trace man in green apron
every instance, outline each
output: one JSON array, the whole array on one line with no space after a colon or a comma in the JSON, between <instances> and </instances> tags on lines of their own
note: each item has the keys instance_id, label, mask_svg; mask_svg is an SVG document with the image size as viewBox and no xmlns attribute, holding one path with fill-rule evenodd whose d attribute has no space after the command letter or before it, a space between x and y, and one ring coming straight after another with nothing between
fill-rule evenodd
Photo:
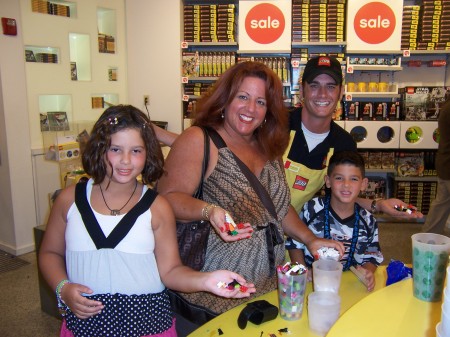
<instances>
[{"instance_id":1,"label":"man in green apron","mask_svg":"<svg viewBox=\"0 0 450 337\"><path fill-rule=\"evenodd\" d=\"M357 151L356 143L350 135L331 119L338 103L342 97L344 89L343 82L343 76L340 62L334 58L325 56L320 56L309 59L304 70L301 83L303 94L302 107L293 110L290 114L290 143L283 157L286 175L291 194L291 203L299 214L303 204L309 200L322 188L329 160L334 152L345 151ZM408 206L402 201L397 199L377 200L363 199L359 198L357 202L363 207L373 212L383 212L389 215L417 218L424 216L419 212L410 213L404 212L398 212L393 205L399 205ZM295 243L289 238L286 243L292 261L297 261L300 255Z\"/></svg>"}]
</instances>

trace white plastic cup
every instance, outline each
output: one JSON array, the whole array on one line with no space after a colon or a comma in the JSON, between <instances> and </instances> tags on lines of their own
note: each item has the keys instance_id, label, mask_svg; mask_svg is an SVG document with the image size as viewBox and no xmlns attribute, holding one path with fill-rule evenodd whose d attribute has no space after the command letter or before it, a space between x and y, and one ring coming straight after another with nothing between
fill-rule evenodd
<instances>
[{"instance_id":1,"label":"white plastic cup","mask_svg":"<svg viewBox=\"0 0 450 337\"><path fill-rule=\"evenodd\" d=\"M443 334L442 329L442 325L441 323L443 322L439 322L436 326L436 337L445 337L447 336Z\"/></svg>"},{"instance_id":2,"label":"white plastic cup","mask_svg":"<svg viewBox=\"0 0 450 337\"><path fill-rule=\"evenodd\" d=\"M450 291L446 289L445 288L444 293L442 308L442 312L446 312L450 317Z\"/></svg>"},{"instance_id":3,"label":"white plastic cup","mask_svg":"<svg viewBox=\"0 0 450 337\"><path fill-rule=\"evenodd\" d=\"M442 336L450 336L450 310L447 312L446 313L443 309L442 311L441 320L441 332ZM443 305L442 306L443 308Z\"/></svg>"},{"instance_id":4,"label":"white plastic cup","mask_svg":"<svg viewBox=\"0 0 450 337\"><path fill-rule=\"evenodd\" d=\"M436 302L441 301L443 291L450 248L450 238L442 235L431 233L418 233L411 236L412 240L413 280L413 294L418 299L430 302Z\"/></svg>"},{"instance_id":5,"label":"white plastic cup","mask_svg":"<svg viewBox=\"0 0 450 337\"><path fill-rule=\"evenodd\" d=\"M446 268L446 285L445 290L448 292L450 292L450 265ZM450 261L448 262L450 263Z\"/></svg>"},{"instance_id":6,"label":"white plastic cup","mask_svg":"<svg viewBox=\"0 0 450 337\"><path fill-rule=\"evenodd\" d=\"M308 315L309 327L311 331L320 336L325 336L330 329L339 317L341 304L341 297L335 293L326 291L314 291L308 295Z\"/></svg>"},{"instance_id":7,"label":"white plastic cup","mask_svg":"<svg viewBox=\"0 0 450 337\"><path fill-rule=\"evenodd\" d=\"M338 294L340 286L342 274L343 267L341 263L337 261L326 259L321 259L314 262L312 266L313 268L313 281L314 291L329 291Z\"/></svg>"}]
</instances>

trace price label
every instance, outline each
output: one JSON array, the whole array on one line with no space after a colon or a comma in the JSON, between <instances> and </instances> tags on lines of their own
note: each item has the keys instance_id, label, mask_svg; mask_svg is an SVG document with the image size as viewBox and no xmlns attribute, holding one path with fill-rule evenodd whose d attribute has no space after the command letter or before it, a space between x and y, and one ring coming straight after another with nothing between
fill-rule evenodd
<instances>
[{"instance_id":1,"label":"price label","mask_svg":"<svg viewBox=\"0 0 450 337\"><path fill-rule=\"evenodd\" d=\"M403 50L403 57L410 57L411 55L411 54L410 50Z\"/></svg>"},{"instance_id":2,"label":"price label","mask_svg":"<svg viewBox=\"0 0 450 337\"><path fill-rule=\"evenodd\" d=\"M345 101L352 101L353 99L352 98L352 94L346 94L345 97Z\"/></svg>"},{"instance_id":3,"label":"price label","mask_svg":"<svg viewBox=\"0 0 450 337\"><path fill-rule=\"evenodd\" d=\"M184 84L188 83L189 79L188 81L188 77L182 77L181 82L182 80L183 85Z\"/></svg>"},{"instance_id":4,"label":"price label","mask_svg":"<svg viewBox=\"0 0 450 337\"><path fill-rule=\"evenodd\" d=\"M181 44L181 48L183 49L187 49L189 46L188 42L184 41L182 41Z\"/></svg>"},{"instance_id":5,"label":"price label","mask_svg":"<svg viewBox=\"0 0 450 337\"><path fill-rule=\"evenodd\" d=\"M347 68L347 73L352 74L353 74L354 70L353 66L349 65Z\"/></svg>"},{"instance_id":6,"label":"price label","mask_svg":"<svg viewBox=\"0 0 450 337\"><path fill-rule=\"evenodd\" d=\"M291 63L292 67L297 68L300 66L300 61L298 60L292 60Z\"/></svg>"},{"instance_id":7,"label":"price label","mask_svg":"<svg viewBox=\"0 0 450 337\"><path fill-rule=\"evenodd\" d=\"M182 100L186 102L189 101L189 95L183 95Z\"/></svg>"}]
</instances>

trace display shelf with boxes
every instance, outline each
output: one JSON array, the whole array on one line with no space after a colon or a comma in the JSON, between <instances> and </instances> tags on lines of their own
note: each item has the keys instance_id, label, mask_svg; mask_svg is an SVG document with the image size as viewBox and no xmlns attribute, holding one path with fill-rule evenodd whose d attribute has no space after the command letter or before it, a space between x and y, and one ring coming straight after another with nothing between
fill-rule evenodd
<instances>
[{"instance_id":1,"label":"display shelf with boxes","mask_svg":"<svg viewBox=\"0 0 450 337\"><path fill-rule=\"evenodd\" d=\"M49 63L53 63L55 64L60 62L60 50L58 47L42 46L37 46L27 45L24 47L25 59L26 62Z\"/></svg>"},{"instance_id":2,"label":"display shelf with boxes","mask_svg":"<svg viewBox=\"0 0 450 337\"><path fill-rule=\"evenodd\" d=\"M66 17L71 17L73 18L77 16L77 10L76 3L74 2L59 0L44 1L42 0L31 0L31 7L33 12L45 14L61 16Z\"/></svg>"},{"instance_id":3,"label":"display shelf with boxes","mask_svg":"<svg viewBox=\"0 0 450 337\"><path fill-rule=\"evenodd\" d=\"M70 63L70 72L71 80L76 81L90 81L92 77L91 72L91 64L90 41L90 34L69 33L69 41Z\"/></svg>"},{"instance_id":4,"label":"display shelf with boxes","mask_svg":"<svg viewBox=\"0 0 450 337\"><path fill-rule=\"evenodd\" d=\"M114 9L106 8L97 8L97 16L98 38L98 51L101 53L109 53L114 54L116 50L116 12Z\"/></svg>"},{"instance_id":5,"label":"display shelf with boxes","mask_svg":"<svg viewBox=\"0 0 450 337\"><path fill-rule=\"evenodd\" d=\"M90 130L91 130L94 122L84 122L68 123L64 130L55 130L43 131L42 134L45 156L46 161L47 160L58 162L60 170L60 182L63 187L67 185L67 177L71 174L79 174L83 171L81 161L81 152L88 139Z\"/></svg>"}]
</instances>

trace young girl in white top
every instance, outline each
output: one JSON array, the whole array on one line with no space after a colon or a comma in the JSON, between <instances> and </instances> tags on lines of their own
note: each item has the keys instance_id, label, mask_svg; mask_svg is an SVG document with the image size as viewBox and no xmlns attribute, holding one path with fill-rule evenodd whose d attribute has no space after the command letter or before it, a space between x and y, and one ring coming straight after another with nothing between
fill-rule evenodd
<instances>
[{"instance_id":1,"label":"young girl in white top","mask_svg":"<svg viewBox=\"0 0 450 337\"><path fill-rule=\"evenodd\" d=\"M60 336L176 336L174 321L166 287L184 292L208 291L220 296L231 298L249 297L255 290L253 284L249 284L238 274L224 270L205 273L197 272L182 264L179 255L175 227L175 220L171 207L165 199L147 186L163 175L163 156L150 121L144 113L131 106L120 105L108 108L95 124L82 155L83 168L90 177L89 181L68 187L58 196L52 209L39 255L40 270L48 283L56 292L59 306L64 318ZM244 286L240 289L229 290L218 285L235 281ZM136 180L140 174L143 182Z\"/></svg>"}]
</instances>

